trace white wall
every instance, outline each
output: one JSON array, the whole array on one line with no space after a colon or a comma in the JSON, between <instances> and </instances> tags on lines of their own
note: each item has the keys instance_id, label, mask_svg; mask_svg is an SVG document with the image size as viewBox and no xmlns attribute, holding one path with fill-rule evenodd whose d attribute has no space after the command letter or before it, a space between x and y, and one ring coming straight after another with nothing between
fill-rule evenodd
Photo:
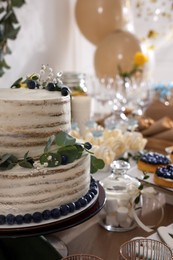
<instances>
[{"instance_id":1,"label":"white wall","mask_svg":"<svg viewBox=\"0 0 173 260\"><path fill-rule=\"evenodd\" d=\"M0 80L0 87L8 87L18 78L34 72L38 72L42 64L49 64L56 71L76 71L94 74L93 59L94 52L96 47L87 40L80 32L75 20L74 9L76 0L26 0L26 4L19 9L16 9L17 16L22 27L16 40L10 42L10 47L13 53L6 58L7 62L11 67ZM173 80L172 66L173 62L173 41L156 53L154 71L153 76L155 80L160 81L160 80L169 81Z\"/></svg>"}]
</instances>

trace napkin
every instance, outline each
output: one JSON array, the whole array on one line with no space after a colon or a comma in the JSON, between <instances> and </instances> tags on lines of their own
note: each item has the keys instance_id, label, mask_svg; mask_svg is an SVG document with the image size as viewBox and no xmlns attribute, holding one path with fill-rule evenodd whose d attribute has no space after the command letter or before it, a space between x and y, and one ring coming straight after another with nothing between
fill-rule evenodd
<instances>
[{"instance_id":1,"label":"napkin","mask_svg":"<svg viewBox=\"0 0 173 260\"><path fill-rule=\"evenodd\" d=\"M164 133L171 129L173 132L173 122L170 118L165 116L165 117L162 118L154 122L149 128L142 131L142 133L145 137L149 137L153 136L156 137L156 135Z\"/></svg>"},{"instance_id":2,"label":"napkin","mask_svg":"<svg viewBox=\"0 0 173 260\"><path fill-rule=\"evenodd\" d=\"M173 105L165 106L163 103L156 99L157 100L153 100L153 102L151 104L146 110L144 114L147 117L149 117L155 120L159 120L159 119L164 117L165 116L166 116L172 119L173 121L173 112L172 114L173 109Z\"/></svg>"}]
</instances>

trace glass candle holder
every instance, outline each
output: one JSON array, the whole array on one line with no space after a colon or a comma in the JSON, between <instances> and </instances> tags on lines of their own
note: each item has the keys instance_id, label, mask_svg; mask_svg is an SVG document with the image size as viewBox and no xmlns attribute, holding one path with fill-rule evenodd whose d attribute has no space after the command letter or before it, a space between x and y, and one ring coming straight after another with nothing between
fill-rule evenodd
<instances>
[{"instance_id":1,"label":"glass candle holder","mask_svg":"<svg viewBox=\"0 0 173 260\"><path fill-rule=\"evenodd\" d=\"M150 239L136 239L128 241L121 245L119 255L120 253L119 260L145 260L151 259L149 260L157 260L155 259L162 260L172 260L173 255L171 250L168 246L161 242L156 240Z\"/></svg>"}]
</instances>

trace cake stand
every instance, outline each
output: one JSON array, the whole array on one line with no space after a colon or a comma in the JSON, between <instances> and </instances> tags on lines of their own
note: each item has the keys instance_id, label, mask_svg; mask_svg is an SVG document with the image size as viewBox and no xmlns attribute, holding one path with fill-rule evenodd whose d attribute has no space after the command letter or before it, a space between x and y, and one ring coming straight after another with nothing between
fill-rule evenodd
<instances>
[{"instance_id":1,"label":"cake stand","mask_svg":"<svg viewBox=\"0 0 173 260\"><path fill-rule=\"evenodd\" d=\"M55 220L47 223L43 223L31 225L21 225L16 226L0 227L0 259L3 260L24 260L22 259L28 260L32 259L33 260L46 259L57 260L63 258L59 253L51 244L45 237L45 236L53 233L58 232L71 228L84 222L88 220L97 214L101 210L104 205L105 201L105 193L103 188L98 182L98 195L92 204L80 211L70 216L63 219ZM21 257L21 253L24 255Z\"/></svg>"}]
</instances>

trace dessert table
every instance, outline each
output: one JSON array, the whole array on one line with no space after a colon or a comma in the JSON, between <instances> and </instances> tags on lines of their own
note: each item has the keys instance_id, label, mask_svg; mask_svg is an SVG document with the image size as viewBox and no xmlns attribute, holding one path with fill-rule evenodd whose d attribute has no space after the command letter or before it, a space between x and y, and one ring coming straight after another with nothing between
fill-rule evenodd
<instances>
[{"instance_id":1,"label":"dessert table","mask_svg":"<svg viewBox=\"0 0 173 260\"><path fill-rule=\"evenodd\" d=\"M126 232L113 232L105 230L99 223L99 215L94 216L94 217L82 224L73 228L58 233L53 235L57 236L63 240L67 247L69 254L83 253L87 253L96 255L100 257L105 260L118 260L119 251L120 245L129 240L135 237L145 237L158 238L156 234L157 230L157 225L153 230L153 232L148 233L138 226L134 229ZM173 193L168 190L169 194L165 193L166 200L166 204L164 206L164 216L159 226L167 226L173 223ZM150 224L152 219L152 224L158 222L158 216L157 211L153 212L148 211L143 219L145 225ZM164 152L164 145L158 147L158 142L152 144L152 150L159 152Z\"/></svg>"},{"instance_id":2,"label":"dessert table","mask_svg":"<svg viewBox=\"0 0 173 260\"><path fill-rule=\"evenodd\" d=\"M118 256L120 245L126 241L131 239L135 237L146 237L150 236L156 232L155 228L152 233L148 233L143 230L139 227L127 232L111 232L107 231L98 224L99 219L97 214L96 216L84 223L78 226L59 233L58 232L58 236L66 243L68 250L69 254L80 253L88 253L96 255L106 260L118 260ZM173 205L167 204L165 206L165 213L161 225L165 226L169 225L173 223L173 214L172 216L173 209ZM157 221L157 214L153 215L148 213L145 220L147 223L152 217L152 222Z\"/></svg>"}]
</instances>

